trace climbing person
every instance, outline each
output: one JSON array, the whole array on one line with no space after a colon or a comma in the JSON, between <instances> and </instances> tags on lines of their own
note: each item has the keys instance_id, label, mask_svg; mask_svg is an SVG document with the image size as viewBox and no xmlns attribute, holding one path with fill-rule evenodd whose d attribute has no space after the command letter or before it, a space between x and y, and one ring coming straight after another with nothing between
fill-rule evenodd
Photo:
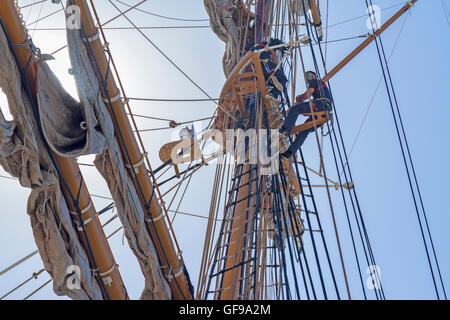
<instances>
[{"instance_id":1,"label":"climbing person","mask_svg":"<svg viewBox=\"0 0 450 320\"><path fill-rule=\"evenodd\" d=\"M269 91L272 97L276 98L280 97L284 90L287 82L288 81L285 75L281 66L278 69L277 67L279 60L283 55L286 49L285 47L280 47L280 48L268 50L260 53L260 59L263 71L266 81L269 80ZM268 46L270 47L282 44L282 40L271 38L269 42L265 41L251 45L249 49L252 51L258 51L264 49Z\"/></svg>"},{"instance_id":2,"label":"climbing person","mask_svg":"<svg viewBox=\"0 0 450 320\"><path fill-rule=\"evenodd\" d=\"M307 83L308 89L302 94L296 97L296 104L290 107L284 123L279 130L281 134L290 134L295 125L297 119L300 114L311 113L309 101L310 96L313 96L312 105L313 112L320 111L332 111L332 96L326 84L317 78L316 73L312 71L307 71L305 74L305 78ZM285 158L288 158L294 154L301 146L310 132L314 131L314 127L298 133L297 133L294 141L285 152L279 155ZM312 121L311 116L306 121Z\"/></svg>"}]
</instances>

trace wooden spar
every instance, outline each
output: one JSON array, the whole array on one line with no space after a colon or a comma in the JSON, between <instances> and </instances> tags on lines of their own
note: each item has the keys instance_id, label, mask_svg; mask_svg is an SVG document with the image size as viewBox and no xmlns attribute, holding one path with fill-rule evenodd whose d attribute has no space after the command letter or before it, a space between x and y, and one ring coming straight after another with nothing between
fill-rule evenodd
<instances>
[{"instance_id":1,"label":"wooden spar","mask_svg":"<svg viewBox=\"0 0 450 320\"><path fill-rule=\"evenodd\" d=\"M235 207L229 243L225 265L221 289L220 300L233 300L238 299L241 269L235 266L245 259L245 252L247 243L243 240L248 238L245 235L245 230L251 230L252 226L250 222L253 221L254 210L255 204L255 198L251 197L245 201L238 202ZM256 13L256 23L255 28L256 42L261 42L268 28L269 12L269 8L271 8L272 0L262 0L257 2ZM249 172L241 177L237 199L246 199L250 193L256 192L256 181L249 183L251 166L248 162L248 152L246 155L246 163L243 167L242 172ZM262 68L257 55L249 53L256 71L262 75ZM264 77L258 77L257 82L261 91L265 92L265 84ZM233 72L240 69L240 65L247 59L241 59L241 63L234 68ZM255 172L256 176L260 172ZM252 176L251 180L256 180Z\"/></svg>"},{"instance_id":2,"label":"wooden spar","mask_svg":"<svg viewBox=\"0 0 450 320\"><path fill-rule=\"evenodd\" d=\"M311 0L310 2L311 10L313 18L313 19L315 26L320 26L321 24L321 19L318 3L316 5L316 1L315 0Z\"/></svg>"},{"instance_id":3,"label":"wooden spar","mask_svg":"<svg viewBox=\"0 0 450 320\"><path fill-rule=\"evenodd\" d=\"M123 101L120 97L120 91L110 70L104 48L98 36L99 31L96 27L86 0L75 0L71 1L80 8L82 26L88 38L95 61L94 69L98 66L101 75L97 74L99 82L103 83L104 75L109 74L106 81L107 93L102 90L103 97L113 120L116 137L120 145L123 159L130 169L130 174L136 187L144 212L152 217L148 221L147 226L158 254L159 262L163 267L171 289L173 299L192 299L189 282L180 253L176 250L163 214L162 209L157 200L155 188L151 180L144 162L144 156L141 152L127 115Z\"/></svg>"},{"instance_id":4,"label":"wooden spar","mask_svg":"<svg viewBox=\"0 0 450 320\"><path fill-rule=\"evenodd\" d=\"M407 2L399 11L388 20L375 32L375 36L372 33L364 42L363 42L346 57L336 66L321 79L326 82L345 66L348 63L355 57L366 47L374 40L376 35L378 36L385 30L404 13L408 10L414 5L417 0L413 0Z\"/></svg>"},{"instance_id":5,"label":"wooden spar","mask_svg":"<svg viewBox=\"0 0 450 320\"><path fill-rule=\"evenodd\" d=\"M53 156L61 173L60 179L64 179L69 190L65 188L61 181L61 186L68 208L72 212L77 212L70 194L79 196L79 207L82 212L82 218L85 225L87 237L92 251L92 255L94 260L90 259L91 266L95 263L105 284L106 292L108 297L115 300L124 299L129 299L118 269L99 220L91 198L83 179L79 167L74 159L65 158L53 153ZM28 39L17 10L13 0L2 0L0 3L0 17L4 25L7 34L11 42L18 45L14 47L14 51L22 68L28 65L26 76L33 94L33 98L36 103L37 73L35 67L35 62L29 57L33 54L26 43ZM89 258L90 257L88 245L82 231L79 231L81 240ZM74 225L80 225L78 218L74 218Z\"/></svg>"}]
</instances>

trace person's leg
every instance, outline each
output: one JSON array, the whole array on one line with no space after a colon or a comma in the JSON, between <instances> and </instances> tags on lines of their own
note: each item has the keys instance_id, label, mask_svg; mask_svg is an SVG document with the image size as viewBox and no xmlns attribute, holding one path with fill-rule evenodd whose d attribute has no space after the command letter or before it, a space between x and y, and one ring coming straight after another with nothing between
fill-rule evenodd
<instances>
[{"instance_id":1,"label":"person's leg","mask_svg":"<svg viewBox=\"0 0 450 320\"><path fill-rule=\"evenodd\" d=\"M309 129L296 134L296 135L295 139L291 145L289 146L288 151L291 154L293 154L297 152L298 150L302 145L310 132L314 131L314 129Z\"/></svg>"},{"instance_id":2,"label":"person's leg","mask_svg":"<svg viewBox=\"0 0 450 320\"><path fill-rule=\"evenodd\" d=\"M282 129L284 129L284 131L290 132L293 128L297 119L300 114L310 112L310 109L309 102L302 102L304 103L297 104L293 106L289 109L288 114L286 117L286 119Z\"/></svg>"}]
</instances>

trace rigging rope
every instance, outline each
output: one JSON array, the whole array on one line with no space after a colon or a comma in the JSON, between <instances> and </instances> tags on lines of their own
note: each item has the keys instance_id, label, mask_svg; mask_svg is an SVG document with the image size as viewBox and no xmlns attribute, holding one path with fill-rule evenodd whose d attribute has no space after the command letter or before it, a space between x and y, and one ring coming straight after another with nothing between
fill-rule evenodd
<instances>
[{"instance_id":1,"label":"rigging rope","mask_svg":"<svg viewBox=\"0 0 450 320\"><path fill-rule=\"evenodd\" d=\"M150 15L162 18L171 20L184 21L209 21L209 19L193 19L177 18L165 16L157 14L144 10L136 8L133 8L136 10ZM130 5L119 0L114 0L128 7L132 7Z\"/></svg>"},{"instance_id":2,"label":"rigging rope","mask_svg":"<svg viewBox=\"0 0 450 320\"><path fill-rule=\"evenodd\" d=\"M418 221L423 242L437 298L440 300L440 295L437 286L428 246L424 231L413 185L412 178L414 178L414 184L416 188L426 228L426 232L430 240L431 248L445 300L447 297L445 287L443 282L439 264L436 253L431 233L418 182L403 123L389 67L381 37L379 35L375 40L378 56L383 75L390 106L393 117L397 135L400 144L403 160L405 167ZM373 7L372 1L365 0L369 18L371 22L373 35L375 36L375 32L378 28L377 22L371 17L372 12L369 8ZM411 175L409 167L410 165L412 173ZM409 166L407 159L409 160ZM404 141L403 144L402 137Z\"/></svg>"}]
</instances>

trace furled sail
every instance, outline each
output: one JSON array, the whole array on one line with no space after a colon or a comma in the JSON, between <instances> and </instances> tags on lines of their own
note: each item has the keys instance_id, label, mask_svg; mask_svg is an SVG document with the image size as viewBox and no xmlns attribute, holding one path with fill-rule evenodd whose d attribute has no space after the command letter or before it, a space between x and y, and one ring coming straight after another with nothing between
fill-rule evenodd
<instances>
[{"instance_id":1,"label":"furled sail","mask_svg":"<svg viewBox=\"0 0 450 320\"><path fill-rule=\"evenodd\" d=\"M18 178L21 185L32 189L28 200L27 209L36 243L45 268L53 279L53 290L58 295L66 295L74 299L102 299L101 290L90 269L89 261L73 225L70 214L60 188L58 174L50 158L49 152L42 139L31 103L21 85L21 78L4 32L0 30L0 85L7 98L13 121L6 121L1 113L0 134L1 141L0 150L0 162L3 168L11 175ZM71 265L77 265L80 269L81 290L72 290L67 287L67 281L69 276L66 272ZM40 69L48 71L41 74L42 81L55 88L61 88L56 79L44 62L39 62ZM64 92L59 92L59 96L65 96ZM49 94L41 91L41 96Z\"/></svg>"},{"instance_id":2,"label":"furled sail","mask_svg":"<svg viewBox=\"0 0 450 320\"><path fill-rule=\"evenodd\" d=\"M226 77L228 77L234 67L239 61L245 51L246 46L254 37L253 28L246 28L254 19L254 15L251 14L241 0L232 0L228 1L220 0L204 0L204 6L210 18L210 24L213 31L226 45L223 61L223 69Z\"/></svg>"},{"instance_id":3,"label":"furled sail","mask_svg":"<svg viewBox=\"0 0 450 320\"><path fill-rule=\"evenodd\" d=\"M170 299L170 289L159 267L159 263L155 249L145 225L145 215L139 201L138 194L125 166L120 150L119 145L114 136L114 125L103 100L93 66L90 60L79 30L67 30L67 39L73 74L76 80L78 94L82 105L86 105L93 110L106 142L107 147L104 153L98 155L95 161L95 165L106 181L118 211L120 219L124 228L126 237L133 252L136 256L145 278L145 284L141 299Z\"/></svg>"},{"instance_id":4,"label":"furled sail","mask_svg":"<svg viewBox=\"0 0 450 320\"><path fill-rule=\"evenodd\" d=\"M2 113L0 117L0 163L7 172L18 178L22 186L32 188L27 210L30 217L34 236L45 268L53 278L55 294L66 295L74 299L102 299L102 292L90 268L89 261L80 241L61 191L58 173L50 158L51 150L61 156L71 158L89 154L98 154L95 164L107 182L119 213L127 240L140 265L145 281L141 299L170 299L170 289L161 271L156 252L149 234L146 228L144 215L135 187L126 170L114 132L112 121L102 99L97 79L83 43L79 30L69 30L67 36L73 74L76 80L80 102L71 97L64 89L44 60L37 63L38 82L37 103L38 111L34 112L31 103L22 89L20 75L10 50L6 36L2 30L0 51L5 53L0 60L0 84L7 97L14 121L6 121ZM66 272L71 264L80 267L81 290L72 290L67 287L67 281L70 275ZM39 114L39 126L34 114ZM41 138L45 137L47 145Z\"/></svg>"}]
</instances>

